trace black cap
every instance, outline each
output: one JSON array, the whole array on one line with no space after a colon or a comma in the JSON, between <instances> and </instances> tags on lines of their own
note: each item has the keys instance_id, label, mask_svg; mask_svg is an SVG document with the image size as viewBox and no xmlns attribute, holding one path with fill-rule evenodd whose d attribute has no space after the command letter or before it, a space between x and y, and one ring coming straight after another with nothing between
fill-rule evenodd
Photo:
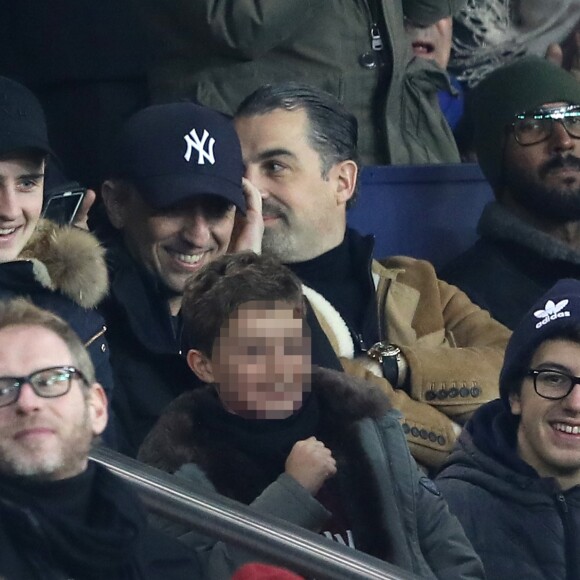
<instances>
[{"instance_id":1,"label":"black cap","mask_svg":"<svg viewBox=\"0 0 580 580\"><path fill-rule=\"evenodd\" d=\"M13 80L0 76L0 154L31 148L37 149L47 153L51 153L48 138L46 122L42 107L37 99L30 90Z\"/></svg>"},{"instance_id":2,"label":"black cap","mask_svg":"<svg viewBox=\"0 0 580 580\"><path fill-rule=\"evenodd\" d=\"M224 198L245 212L246 206L242 188L243 166L240 143L231 118L211 109L191 103L184 102L150 106L133 115L122 128L113 150L112 171L114 177L124 178L132 182L147 202L155 208L165 208L199 195L209 194Z\"/></svg>"}]
</instances>

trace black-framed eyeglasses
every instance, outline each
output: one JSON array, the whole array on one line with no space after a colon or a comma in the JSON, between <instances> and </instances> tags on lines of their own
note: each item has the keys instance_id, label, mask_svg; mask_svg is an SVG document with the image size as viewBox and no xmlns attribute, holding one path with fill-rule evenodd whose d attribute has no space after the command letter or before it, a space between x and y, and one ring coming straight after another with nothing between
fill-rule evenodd
<instances>
[{"instance_id":1,"label":"black-framed eyeglasses","mask_svg":"<svg viewBox=\"0 0 580 580\"><path fill-rule=\"evenodd\" d=\"M570 105L552 109L543 109L530 113L523 113L516 116L514 121L511 125L516 141L523 146L534 145L550 138L553 134L555 122L560 122L571 138L580 138L580 106L576 105Z\"/></svg>"},{"instance_id":2,"label":"black-framed eyeglasses","mask_svg":"<svg viewBox=\"0 0 580 580\"><path fill-rule=\"evenodd\" d=\"M539 370L535 369L531 369L526 373L533 378L534 389L538 395L546 399L555 400L562 399L569 395L575 385L580 384L580 378L560 371L545 369Z\"/></svg>"},{"instance_id":3,"label":"black-framed eyeglasses","mask_svg":"<svg viewBox=\"0 0 580 580\"><path fill-rule=\"evenodd\" d=\"M67 366L58 366L38 370L28 376L16 377L0 377L0 408L16 402L20 396L21 389L24 384L29 384L37 396L44 398L54 398L62 396L69 392L73 379L78 378L86 384L89 383L81 371L73 367Z\"/></svg>"}]
</instances>

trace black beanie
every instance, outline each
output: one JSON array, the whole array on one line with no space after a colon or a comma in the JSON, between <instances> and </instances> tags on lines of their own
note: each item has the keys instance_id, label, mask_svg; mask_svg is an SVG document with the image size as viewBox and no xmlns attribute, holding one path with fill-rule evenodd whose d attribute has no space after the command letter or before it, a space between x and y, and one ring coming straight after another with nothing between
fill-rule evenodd
<instances>
[{"instance_id":1,"label":"black beanie","mask_svg":"<svg viewBox=\"0 0 580 580\"><path fill-rule=\"evenodd\" d=\"M500 374L500 396L506 407L510 411L509 398L510 392L514 390L514 384L522 378L528 369L527 366L535 350L539 347L541 343L551 338L557 338L565 328L580 327L580 281L573 279L563 279L542 296L520 321L513 333L506 349L503 368Z\"/></svg>"},{"instance_id":2,"label":"black beanie","mask_svg":"<svg viewBox=\"0 0 580 580\"><path fill-rule=\"evenodd\" d=\"M456 14L459 10L465 4L465 0L403 0L403 8L404 16L416 25L423 26L429 26L442 19Z\"/></svg>"},{"instance_id":3,"label":"black beanie","mask_svg":"<svg viewBox=\"0 0 580 580\"><path fill-rule=\"evenodd\" d=\"M495 190L500 186L502 176L503 142L506 126L512 122L515 115L534 110L547 103L564 102L572 104L580 104L580 84L570 73L542 58L535 56L526 56L508 65L497 69L476 86L471 95L471 103L475 129L475 146L480 166L485 176Z\"/></svg>"}]
</instances>

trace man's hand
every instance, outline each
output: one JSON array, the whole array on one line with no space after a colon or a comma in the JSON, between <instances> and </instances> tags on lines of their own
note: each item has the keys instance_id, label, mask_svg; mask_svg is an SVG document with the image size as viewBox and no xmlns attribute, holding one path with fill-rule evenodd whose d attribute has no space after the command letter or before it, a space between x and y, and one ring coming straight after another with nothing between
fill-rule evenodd
<instances>
[{"instance_id":1,"label":"man's hand","mask_svg":"<svg viewBox=\"0 0 580 580\"><path fill-rule=\"evenodd\" d=\"M243 191L246 201L247 210L245 216L238 211L236 211L235 221L231 239L228 250L229 253L233 253L248 250L254 251L255 253L260 254L264 229L264 223L262 215L262 198L258 189L247 179L243 177L242 182Z\"/></svg>"},{"instance_id":2,"label":"man's hand","mask_svg":"<svg viewBox=\"0 0 580 580\"><path fill-rule=\"evenodd\" d=\"M96 199L96 194L92 189L87 189L85 196L81 204L71 225L75 227L83 229L88 230L88 217L89 211Z\"/></svg>"},{"instance_id":3,"label":"man's hand","mask_svg":"<svg viewBox=\"0 0 580 580\"><path fill-rule=\"evenodd\" d=\"M313 437L297 442L293 447L286 461L285 468L285 472L293 478L313 495L317 493L325 481L336 474L337 470L335 461L330 450L320 441Z\"/></svg>"}]
</instances>

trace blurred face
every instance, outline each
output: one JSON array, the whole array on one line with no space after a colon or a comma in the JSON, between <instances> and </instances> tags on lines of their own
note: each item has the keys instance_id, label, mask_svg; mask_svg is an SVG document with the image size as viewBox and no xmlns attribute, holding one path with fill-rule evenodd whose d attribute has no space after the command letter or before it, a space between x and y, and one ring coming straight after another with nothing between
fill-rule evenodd
<instances>
[{"instance_id":1,"label":"blurred face","mask_svg":"<svg viewBox=\"0 0 580 580\"><path fill-rule=\"evenodd\" d=\"M305 111L301 109L290 111L278 109L272 112L260 115L236 118L235 124L241 143L247 178L259 189L263 199L264 234L262 248L285 263L300 262L313 258L337 246L343 240L346 224L346 202L353 194L344 177L345 164L337 164L330 169L326 178L322 174L322 162L320 156L311 146L308 139L309 123Z\"/></svg>"},{"instance_id":2,"label":"blurred face","mask_svg":"<svg viewBox=\"0 0 580 580\"><path fill-rule=\"evenodd\" d=\"M222 329L219 337L215 342L211 362L214 382L218 385L219 395L225 407L234 413L251 418L273 419L287 417L301 407L303 392L309 390L310 358L310 342L304 335L302 312L297 312L291 305L281 302L257 302L248 303L239 308Z\"/></svg>"},{"instance_id":3,"label":"blurred face","mask_svg":"<svg viewBox=\"0 0 580 580\"><path fill-rule=\"evenodd\" d=\"M520 395L513 394L510 398L512 413L521 417L518 432L518 451L522 459L534 468L542 477L555 477L564 489L580 483L580 385L576 385L567 397L557 400L549 400L541 397L535 392L532 377L526 377L523 381ZM532 358L530 368L540 370L556 370L575 376L580 376L580 344L567 340L550 340L543 343L536 351Z\"/></svg>"},{"instance_id":4,"label":"blurred face","mask_svg":"<svg viewBox=\"0 0 580 580\"><path fill-rule=\"evenodd\" d=\"M43 199L44 171L44 160L22 154L22 156L0 156L0 263L14 261L18 256L32 235L41 214Z\"/></svg>"},{"instance_id":5,"label":"blurred face","mask_svg":"<svg viewBox=\"0 0 580 580\"><path fill-rule=\"evenodd\" d=\"M79 379L72 379L73 383L68 393L57 398L43 398L36 395L28 383L23 384L17 401L0 409L0 473L12 476L32 477L47 480L57 480L69 478L84 471L93 438L104 430L107 419L105 394L100 385L83 386ZM0 330L0 376L22 377L41 369L56 366L74 366L70 351L62 339L52 332L42 327L26 326L11 326Z\"/></svg>"},{"instance_id":6,"label":"blurred face","mask_svg":"<svg viewBox=\"0 0 580 580\"><path fill-rule=\"evenodd\" d=\"M443 71L447 69L451 51L453 30L452 17L450 16L439 20L430 26L422 27L417 25L406 19L405 22L405 32L410 42L415 56L435 61Z\"/></svg>"},{"instance_id":7,"label":"blurred face","mask_svg":"<svg viewBox=\"0 0 580 580\"><path fill-rule=\"evenodd\" d=\"M517 143L512 132L507 135L504 150L504 198L520 206L539 219L560 222L574 221L580 219L580 139L569 136L560 122L555 122L552 134L549 138L539 143L523 146ZM557 109L567 103L557 103L542 106L545 110Z\"/></svg>"},{"instance_id":8,"label":"blurred face","mask_svg":"<svg viewBox=\"0 0 580 580\"><path fill-rule=\"evenodd\" d=\"M113 224L123 231L125 244L135 259L161 282L168 291L171 309L175 315L179 309L186 279L216 257L225 253L228 247L234 223L235 207L224 199L214 196L197 196L189 200L166 209L158 210L146 203L133 187L128 190L115 196L116 203L106 202L109 215Z\"/></svg>"}]
</instances>

